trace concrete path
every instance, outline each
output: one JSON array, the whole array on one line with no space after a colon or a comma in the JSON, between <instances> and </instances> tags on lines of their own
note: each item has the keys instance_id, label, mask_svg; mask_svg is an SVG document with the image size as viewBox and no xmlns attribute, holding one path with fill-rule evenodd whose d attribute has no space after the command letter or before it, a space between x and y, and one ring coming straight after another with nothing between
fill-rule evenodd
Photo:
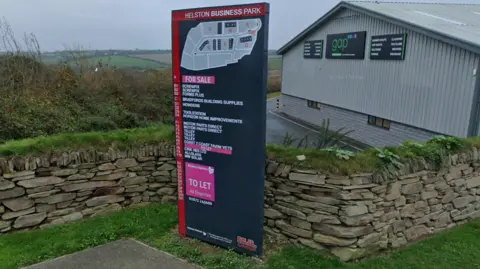
<instances>
[{"instance_id":1,"label":"concrete path","mask_svg":"<svg viewBox=\"0 0 480 269\"><path fill-rule=\"evenodd\" d=\"M187 263L174 257L169 254L164 253L137 241L129 239L130 240L122 240L86 250L24 268L22 269L200 269L200 268Z\"/></svg>"}]
</instances>

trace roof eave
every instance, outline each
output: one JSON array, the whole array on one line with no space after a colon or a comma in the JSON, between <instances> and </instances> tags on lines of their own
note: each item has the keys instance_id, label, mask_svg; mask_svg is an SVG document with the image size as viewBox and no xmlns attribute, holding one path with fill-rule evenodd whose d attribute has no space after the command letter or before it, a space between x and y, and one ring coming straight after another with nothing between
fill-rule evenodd
<instances>
[{"instance_id":1,"label":"roof eave","mask_svg":"<svg viewBox=\"0 0 480 269\"><path fill-rule=\"evenodd\" d=\"M444 42L467 50L475 53L480 54L480 46L465 40L461 40L447 34L426 28L422 26L410 23L410 22L401 20L401 19L385 15L347 2L341 2L330 11L290 41L276 52L277 54L281 55L288 51L292 47L297 44L297 42L309 34L313 30L321 25L325 21L329 19L332 15L342 8L346 8L363 13L369 16L380 19L413 31L426 35Z\"/></svg>"},{"instance_id":2,"label":"roof eave","mask_svg":"<svg viewBox=\"0 0 480 269\"><path fill-rule=\"evenodd\" d=\"M308 27L299 34L292 39L279 49L276 52L276 54L281 55L288 51L291 47L293 47L296 43L307 35L313 30L327 20L334 14L344 7L345 2L342 1L334 7L328 12L323 16Z\"/></svg>"}]
</instances>

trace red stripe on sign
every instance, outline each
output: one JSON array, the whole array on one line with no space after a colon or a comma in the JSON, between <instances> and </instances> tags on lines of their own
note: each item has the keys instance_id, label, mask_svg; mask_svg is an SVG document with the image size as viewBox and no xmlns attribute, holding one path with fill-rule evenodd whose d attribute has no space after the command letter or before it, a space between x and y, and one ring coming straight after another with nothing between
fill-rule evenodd
<instances>
[{"instance_id":1,"label":"red stripe on sign","mask_svg":"<svg viewBox=\"0 0 480 269\"><path fill-rule=\"evenodd\" d=\"M179 28L178 21L172 20L172 76L173 84L174 106L175 133L176 147L175 151L176 155L177 169L177 180L178 186L177 190L178 194L178 210L179 230L179 234L186 236L185 200L184 197L184 172L183 167L184 167L182 143L183 138L182 106L181 101L182 97L182 93L180 81L180 59L179 36ZM172 17L173 19L173 12Z\"/></svg>"},{"instance_id":2,"label":"red stripe on sign","mask_svg":"<svg viewBox=\"0 0 480 269\"><path fill-rule=\"evenodd\" d=\"M266 14L266 4L255 4L251 5L232 6L226 7L204 8L197 9L185 10L173 11L173 21L199 20L218 19L232 18L253 17L257 17L262 16Z\"/></svg>"}]
</instances>

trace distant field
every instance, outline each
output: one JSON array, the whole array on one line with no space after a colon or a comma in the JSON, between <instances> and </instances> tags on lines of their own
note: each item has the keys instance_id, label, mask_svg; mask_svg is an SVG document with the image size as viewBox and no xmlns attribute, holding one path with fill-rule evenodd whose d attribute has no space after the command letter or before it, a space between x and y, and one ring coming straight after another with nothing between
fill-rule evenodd
<instances>
[{"instance_id":1,"label":"distant field","mask_svg":"<svg viewBox=\"0 0 480 269\"><path fill-rule=\"evenodd\" d=\"M105 65L114 66L121 69L128 68L151 69L159 69L168 68L169 64L157 61L127 56L96 56L85 59L89 64L93 65L101 61ZM42 60L47 64L55 64L60 62L62 58L49 57Z\"/></svg>"},{"instance_id":2,"label":"distant field","mask_svg":"<svg viewBox=\"0 0 480 269\"><path fill-rule=\"evenodd\" d=\"M160 54L149 54L131 55L131 57L142 59L146 59L154 61L157 61L166 64L171 64L171 53L162 53ZM269 70L281 70L282 64L282 58L276 55L269 55Z\"/></svg>"},{"instance_id":3,"label":"distant field","mask_svg":"<svg viewBox=\"0 0 480 269\"><path fill-rule=\"evenodd\" d=\"M171 65L172 57L171 58L171 53L163 53L159 54L149 54L131 55L131 57L133 57L143 59L145 59L159 62Z\"/></svg>"}]
</instances>

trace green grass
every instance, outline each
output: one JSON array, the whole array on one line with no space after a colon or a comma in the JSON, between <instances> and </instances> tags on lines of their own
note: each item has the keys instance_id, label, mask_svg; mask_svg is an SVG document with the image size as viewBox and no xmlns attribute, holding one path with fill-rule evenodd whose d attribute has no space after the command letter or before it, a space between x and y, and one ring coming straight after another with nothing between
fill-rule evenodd
<instances>
[{"instance_id":1,"label":"green grass","mask_svg":"<svg viewBox=\"0 0 480 269\"><path fill-rule=\"evenodd\" d=\"M8 141L0 145L0 157L33 155L54 152L60 152L79 149L85 149L94 148L99 150L106 149L112 145L122 149L131 146L145 144L153 144L166 141L173 141L173 127L165 125L156 125L150 127L134 129L120 130L108 132L68 133L55 135L46 137L40 137L28 139Z\"/></svg>"},{"instance_id":2,"label":"green grass","mask_svg":"<svg viewBox=\"0 0 480 269\"><path fill-rule=\"evenodd\" d=\"M300 247L290 246L278 248L272 245L264 246L268 255L263 262L200 242L196 240L180 238L173 232L177 220L175 207L167 205L154 205L143 208L132 210L125 210L106 217L101 217L58 227L21 233L17 233L0 236L0 263L2 269L12 269L50 259L120 239L125 238L134 238L184 259L202 266L207 269L440 269L463 268L480 268L480 240L476 237L480 232L480 221L475 221L419 242L400 250L387 252L378 256L351 263L344 263L324 253Z\"/></svg>"},{"instance_id":3,"label":"green grass","mask_svg":"<svg viewBox=\"0 0 480 269\"><path fill-rule=\"evenodd\" d=\"M131 210L126 210L107 217L100 217L68 225L55 227L47 229L28 232L11 234L0 236L0 268L5 269L16 269L22 266L32 264L110 242L118 239L127 238L135 238L139 240L148 241L152 238L160 237L169 232L176 222L176 209L172 206L163 205L159 206L151 206L146 208Z\"/></svg>"}]
</instances>

